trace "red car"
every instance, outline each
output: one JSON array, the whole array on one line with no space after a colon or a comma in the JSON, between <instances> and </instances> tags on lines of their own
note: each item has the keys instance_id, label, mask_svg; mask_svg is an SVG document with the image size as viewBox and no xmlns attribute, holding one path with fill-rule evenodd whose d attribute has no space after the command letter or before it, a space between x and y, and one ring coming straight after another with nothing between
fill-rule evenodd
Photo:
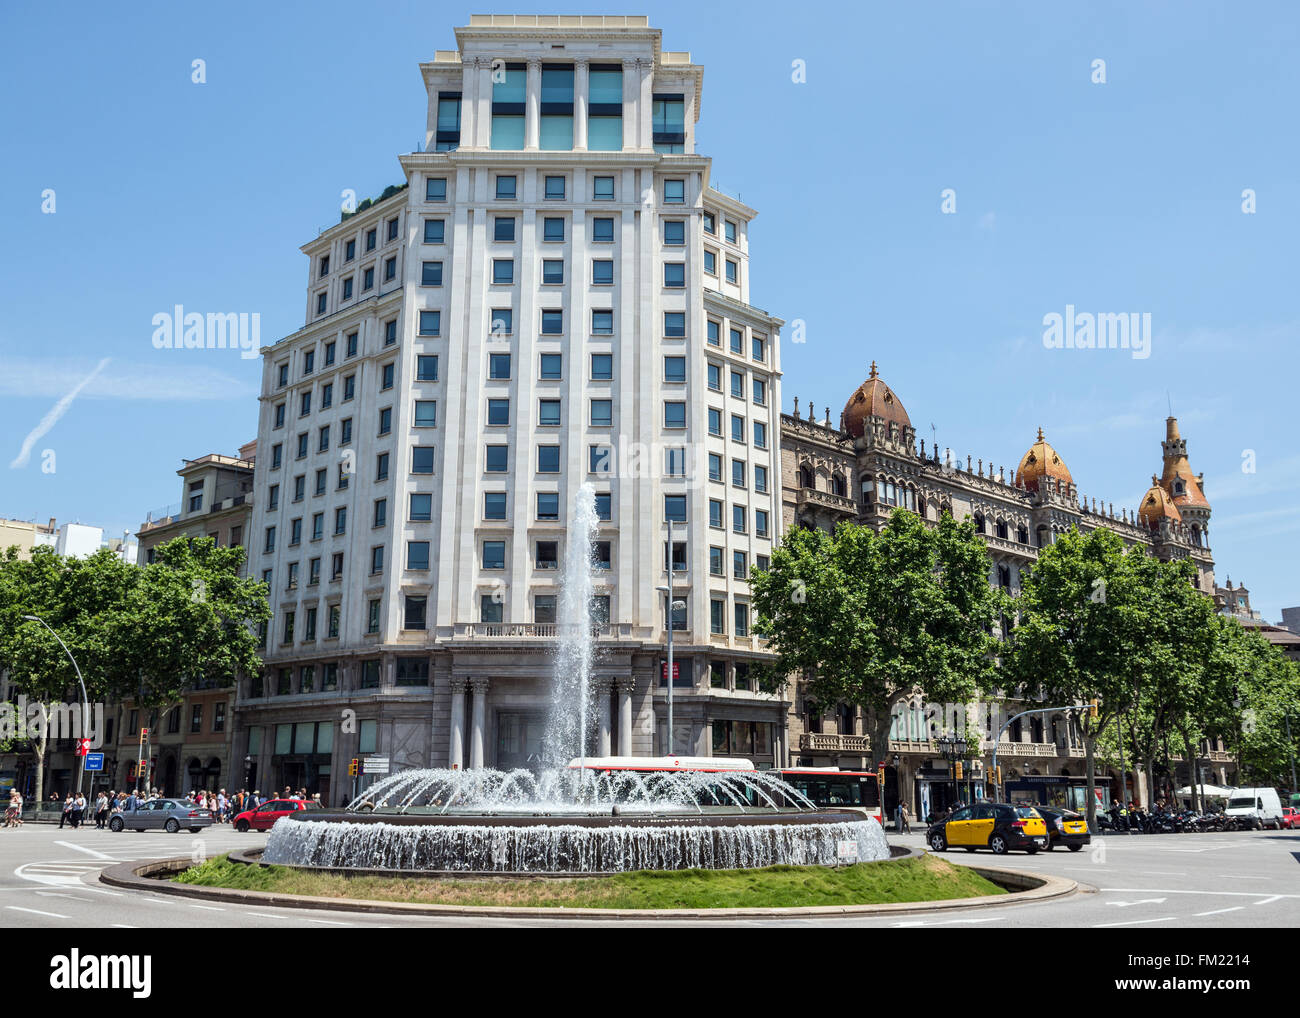
<instances>
[{"instance_id":1,"label":"red car","mask_svg":"<svg viewBox=\"0 0 1300 1018\"><path fill-rule=\"evenodd\" d=\"M1283 815L1278 829L1300 829L1300 810L1289 807L1283 807L1282 811Z\"/></svg>"},{"instance_id":2,"label":"red car","mask_svg":"<svg viewBox=\"0 0 1300 1018\"><path fill-rule=\"evenodd\" d=\"M302 810L322 808L317 802L292 799L278 799L268 801L254 809L245 811L237 815L234 820L234 828L242 834L250 830L267 831L281 818Z\"/></svg>"}]
</instances>

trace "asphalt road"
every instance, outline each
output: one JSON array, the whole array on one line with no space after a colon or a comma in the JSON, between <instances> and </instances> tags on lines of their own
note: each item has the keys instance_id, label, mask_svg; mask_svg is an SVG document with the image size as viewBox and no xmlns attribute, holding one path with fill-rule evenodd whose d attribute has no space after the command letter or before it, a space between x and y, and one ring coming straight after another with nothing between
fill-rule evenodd
<instances>
[{"instance_id":1,"label":"asphalt road","mask_svg":"<svg viewBox=\"0 0 1300 1018\"><path fill-rule=\"evenodd\" d=\"M1284 928L1300 927L1300 832L1245 832L1228 834L1102 837L1079 853L1013 854L997 858L986 852L948 851L944 857L957 864L979 863L1067 876L1095 889L1065 899L1035 904L873 918L758 920L715 925L768 926L776 925L923 928L941 926L1003 928L1033 927ZM224 825L199 835L58 829L55 825L28 824L18 830L0 830L0 928L303 928L554 925L556 921L470 920L206 903L173 896L155 896L99 885L98 872L116 862L190 855L197 860L265 843L265 834L239 835ZM890 840L922 848L921 834ZM625 921L588 921L617 926L642 925Z\"/></svg>"}]
</instances>

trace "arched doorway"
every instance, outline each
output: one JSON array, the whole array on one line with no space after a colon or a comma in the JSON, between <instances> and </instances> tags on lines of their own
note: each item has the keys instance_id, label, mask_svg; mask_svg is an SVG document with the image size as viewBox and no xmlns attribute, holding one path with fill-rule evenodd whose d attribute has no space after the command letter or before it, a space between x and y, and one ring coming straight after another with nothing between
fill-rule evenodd
<instances>
[{"instance_id":1,"label":"arched doorway","mask_svg":"<svg viewBox=\"0 0 1300 1018\"><path fill-rule=\"evenodd\" d=\"M202 762L197 758L191 758L187 765L187 783L181 794L190 795L196 790L204 788L204 768Z\"/></svg>"},{"instance_id":2,"label":"arched doorway","mask_svg":"<svg viewBox=\"0 0 1300 1018\"><path fill-rule=\"evenodd\" d=\"M170 754L164 760L162 768L162 779L160 783L160 790L164 796L173 796L177 794L177 758Z\"/></svg>"}]
</instances>

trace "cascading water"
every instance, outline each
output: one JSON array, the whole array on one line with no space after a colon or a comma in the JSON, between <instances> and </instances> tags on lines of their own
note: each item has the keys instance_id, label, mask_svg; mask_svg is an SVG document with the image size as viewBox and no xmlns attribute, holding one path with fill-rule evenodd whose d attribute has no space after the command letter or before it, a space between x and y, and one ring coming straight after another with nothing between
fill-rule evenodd
<instances>
[{"instance_id":1,"label":"cascading water","mask_svg":"<svg viewBox=\"0 0 1300 1018\"><path fill-rule=\"evenodd\" d=\"M729 868L790 864L836 864L851 845L850 857L866 862L890 857L881 824L852 811L822 811L792 786L743 762L712 763L702 770L682 769L674 759L635 761L639 769L586 757L593 730L590 690L595 642L589 613L593 589L593 543L597 533L594 487L585 482L575 496L561 580L551 710L543 741L543 769L504 772L488 769L419 769L399 772L372 784L340 814L306 809L275 824L263 855L264 862L327 868L515 872L604 872L636 869Z\"/></svg>"},{"instance_id":2,"label":"cascading water","mask_svg":"<svg viewBox=\"0 0 1300 1018\"><path fill-rule=\"evenodd\" d=\"M598 526L594 487L588 482L582 484L575 496L565 550L558 609L557 646L552 678L552 703L544 738L543 759L549 767L559 767L574 757L584 761L592 732L590 704L591 673L594 645L590 612L593 593L593 548Z\"/></svg>"}]
</instances>

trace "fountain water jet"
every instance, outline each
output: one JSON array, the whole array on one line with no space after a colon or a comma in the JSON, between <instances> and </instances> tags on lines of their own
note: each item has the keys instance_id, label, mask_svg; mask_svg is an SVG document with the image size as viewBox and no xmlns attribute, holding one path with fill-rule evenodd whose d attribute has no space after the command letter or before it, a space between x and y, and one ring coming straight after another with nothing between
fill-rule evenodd
<instances>
[{"instance_id":1,"label":"fountain water jet","mask_svg":"<svg viewBox=\"0 0 1300 1018\"><path fill-rule=\"evenodd\" d=\"M263 856L265 862L332 868L516 872L606 872L632 869L727 868L790 864L835 864L846 842L861 861L890 857L881 825L853 811L822 811L792 787L740 760L664 758L589 758L586 753L592 732L591 679L595 643L590 611L593 588L593 543L598 531L594 487L585 482L574 499L561 583L551 710L543 742L542 770L412 769L378 780L342 812L301 811L275 824Z\"/></svg>"}]
</instances>

